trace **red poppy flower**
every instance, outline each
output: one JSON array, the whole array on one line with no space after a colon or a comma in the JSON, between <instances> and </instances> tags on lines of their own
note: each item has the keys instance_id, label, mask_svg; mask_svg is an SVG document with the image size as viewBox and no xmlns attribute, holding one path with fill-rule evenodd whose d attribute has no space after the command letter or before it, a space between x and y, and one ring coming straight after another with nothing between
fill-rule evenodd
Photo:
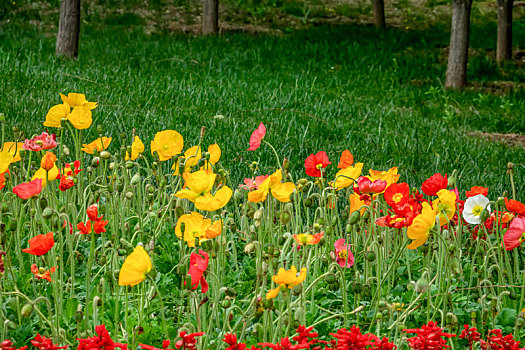
<instances>
[{"instance_id":1,"label":"red poppy flower","mask_svg":"<svg viewBox=\"0 0 525 350\"><path fill-rule=\"evenodd\" d=\"M394 183L387 188L384 193L384 197L388 205L392 207L401 206L407 202L409 198L409 185L406 183Z\"/></svg>"},{"instance_id":2,"label":"red poppy flower","mask_svg":"<svg viewBox=\"0 0 525 350\"><path fill-rule=\"evenodd\" d=\"M90 221L95 221L99 220L98 215L98 207L95 203L95 205L92 205L87 208L86 212Z\"/></svg>"},{"instance_id":3,"label":"red poppy flower","mask_svg":"<svg viewBox=\"0 0 525 350\"><path fill-rule=\"evenodd\" d=\"M435 173L435 174L431 176L431 177L424 181L421 187L423 192L424 193L429 196L436 196L439 191L439 190L447 188L448 184L447 174L444 176L439 173Z\"/></svg>"},{"instance_id":4,"label":"red poppy flower","mask_svg":"<svg viewBox=\"0 0 525 350\"><path fill-rule=\"evenodd\" d=\"M94 222L93 229L96 234L100 234L101 233L106 232L105 226L108 224L108 221L102 220L102 216L100 219Z\"/></svg>"},{"instance_id":5,"label":"red poppy flower","mask_svg":"<svg viewBox=\"0 0 525 350\"><path fill-rule=\"evenodd\" d=\"M145 344L139 344L140 348L144 350L174 350L168 348L171 342L169 341L171 340L164 340L162 343L162 348L156 348L156 347Z\"/></svg>"},{"instance_id":6,"label":"red poppy flower","mask_svg":"<svg viewBox=\"0 0 525 350\"><path fill-rule=\"evenodd\" d=\"M10 173L8 169L5 173L0 174L0 190L4 188L6 184L6 179L5 175L7 174L11 174Z\"/></svg>"},{"instance_id":7,"label":"red poppy flower","mask_svg":"<svg viewBox=\"0 0 525 350\"><path fill-rule=\"evenodd\" d=\"M74 184L75 184L73 180L70 176L62 175L60 178L59 188L61 191L65 191L70 188L74 186Z\"/></svg>"},{"instance_id":8,"label":"red poppy flower","mask_svg":"<svg viewBox=\"0 0 525 350\"><path fill-rule=\"evenodd\" d=\"M76 350L90 350L99 349L114 350L115 348L119 348L122 350L127 350L127 344L116 343L112 340L110 335L108 331L106 330L105 325L100 325L95 327L95 329L97 336L81 339L77 338L79 344Z\"/></svg>"},{"instance_id":9,"label":"red poppy flower","mask_svg":"<svg viewBox=\"0 0 525 350\"><path fill-rule=\"evenodd\" d=\"M75 175L75 176L83 170L83 169L80 168L81 164L82 163L78 160L73 162L73 170L71 167L71 163L67 163L64 165L64 169L62 169L62 173L65 175Z\"/></svg>"},{"instance_id":10,"label":"red poppy flower","mask_svg":"<svg viewBox=\"0 0 525 350\"><path fill-rule=\"evenodd\" d=\"M13 193L15 193L19 198L24 199L28 199L39 194L42 190L42 179L40 178L35 178L35 179L29 182L20 184L14 187L13 189Z\"/></svg>"},{"instance_id":11,"label":"red poppy flower","mask_svg":"<svg viewBox=\"0 0 525 350\"><path fill-rule=\"evenodd\" d=\"M29 347L28 346L24 346L18 349L13 346L14 345L12 341L8 339L3 341L0 344L0 350L25 350Z\"/></svg>"},{"instance_id":12,"label":"red poppy flower","mask_svg":"<svg viewBox=\"0 0 525 350\"><path fill-rule=\"evenodd\" d=\"M46 234L41 234L36 236L29 240L29 248L22 249L22 251L36 256L40 256L45 254L54 246L55 242L53 236L53 232L50 232Z\"/></svg>"},{"instance_id":13,"label":"red poppy flower","mask_svg":"<svg viewBox=\"0 0 525 350\"><path fill-rule=\"evenodd\" d=\"M510 199L505 198L505 201L506 207L509 212L516 213L520 216L525 216L525 204L522 203L516 200Z\"/></svg>"},{"instance_id":14,"label":"red poppy flower","mask_svg":"<svg viewBox=\"0 0 525 350\"><path fill-rule=\"evenodd\" d=\"M525 241L525 217L516 217L511 222L508 229L505 233L503 238L504 244L506 250L511 250L521 245L522 242Z\"/></svg>"},{"instance_id":15,"label":"red poppy flower","mask_svg":"<svg viewBox=\"0 0 525 350\"><path fill-rule=\"evenodd\" d=\"M407 217L398 215L387 215L376 219L375 222L376 225L384 227L388 227L400 229L400 228L407 227L411 225L413 220L417 214L412 215Z\"/></svg>"},{"instance_id":16,"label":"red poppy flower","mask_svg":"<svg viewBox=\"0 0 525 350\"><path fill-rule=\"evenodd\" d=\"M331 164L327 155L324 151L319 151L316 155L312 154L307 157L305 161L305 166L306 174L313 177L321 177L321 168L326 168L327 165Z\"/></svg>"},{"instance_id":17,"label":"red poppy flower","mask_svg":"<svg viewBox=\"0 0 525 350\"><path fill-rule=\"evenodd\" d=\"M250 140L249 142L250 146L248 149L249 151L253 151L258 149L260 147L261 141L265 136L266 132L266 129L263 123L261 122L256 130L255 129L251 135Z\"/></svg>"},{"instance_id":18,"label":"red poppy flower","mask_svg":"<svg viewBox=\"0 0 525 350\"><path fill-rule=\"evenodd\" d=\"M90 234L91 232L91 221L88 220L84 225L84 222L81 222L77 224L77 228L80 232L82 234Z\"/></svg>"},{"instance_id":19,"label":"red poppy flower","mask_svg":"<svg viewBox=\"0 0 525 350\"><path fill-rule=\"evenodd\" d=\"M357 181L357 190L360 194L364 194L379 193L383 192L388 184L387 181L377 180L372 182L369 178L362 176Z\"/></svg>"},{"instance_id":20,"label":"red poppy flower","mask_svg":"<svg viewBox=\"0 0 525 350\"><path fill-rule=\"evenodd\" d=\"M201 283L201 292L206 293L209 287L207 282L204 277L204 273L208 266L209 259L209 255L203 250L199 250L199 254L195 253L191 253L190 260L190 267L188 273L191 277L191 281L192 289L196 289Z\"/></svg>"},{"instance_id":21,"label":"red poppy flower","mask_svg":"<svg viewBox=\"0 0 525 350\"><path fill-rule=\"evenodd\" d=\"M341 155L340 160L337 167L340 169L345 169L352 165L354 161L354 159L352 153L348 150L344 150Z\"/></svg>"},{"instance_id":22,"label":"red poppy flower","mask_svg":"<svg viewBox=\"0 0 525 350\"><path fill-rule=\"evenodd\" d=\"M185 350L196 349L196 344L197 340L196 337L199 337L205 334L204 332L188 333L185 331L183 331L178 334L183 339L179 339L175 344L175 348L177 349L181 349L181 348Z\"/></svg>"},{"instance_id":23,"label":"red poppy flower","mask_svg":"<svg viewBox=\"0 0 525 350\"><path fill-rule=\"evenodd\" d=\"M46 336L42 336L38 333L34 339L30 341L32 345L36 348L40 350L50 350L67 349L69 345L63 346L59 346L55 344L53 344L51 339L44 337Z\"/></svg>"},{"instance_id":24,"label":"red poppy flower","mask_svg":"<svg viewBox=\"0 0 525 350\"><path fill-rule=\"evenodd\" d=\"M43 269L45 268L38 268L36 264L31 265L31 271L35 276L35 278L40 279L44 279L50 282L52 282L51 276L50 274L55 272L57 267L53 267L48 270Z\"/></svg>"},{"instance_id":25,"label":"red poppy flower","mask_svg":"<svg viewBox=\"0 0 525 350\"><path fill-rule=\"evenodd\" d=\"M479 194L483 194L481 195L486 196L488 195L488 188L487 188L480 186L473 186L470 191L466 191L466 197L469 198Z\"/></svg>"},{"instance_id":26,"label":"red poppy flower","mask_svg":"<svg viewBox=\"0 0 525 350\"><path fill-rule=\"evenodd\" d=\"M413 349L443 349L447 348L446 343L446 339L442 338L448 338L455 337L455 335L443 332L443 329L437 326L437 322L429 321L428 325L424 325L418 329L404 329L403 331L407 333L416 333L416 336L408 339L409 347Z\"/></svg>"}]
</instances>

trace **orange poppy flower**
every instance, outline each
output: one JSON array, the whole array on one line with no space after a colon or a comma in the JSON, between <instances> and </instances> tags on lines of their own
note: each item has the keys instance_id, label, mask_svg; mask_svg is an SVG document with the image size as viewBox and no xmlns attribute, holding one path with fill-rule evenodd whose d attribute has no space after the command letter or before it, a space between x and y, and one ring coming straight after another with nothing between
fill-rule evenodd
<instances>
[{"instance_id":1,"label":"orange poppy flower","mask_svg":"<svg viewBox=\"0 0 525 350\"><path fill-rule=\"evenodd\" d=\"M350 166L354 163L354 159L352 153L348 150L344 150L341 155L340 160L338 164L337 168L341 169L345 169Z\"/></svg>"},{"instance_id":2,"label":"orange poppy flower","mask_svg":"<svg viewBox=\"0 0 525 350\"><path fill-rule=\"evenodd\" d=\"M296 242L300 245L314 245L320 242L321 239L324 235L324 231L321 232L313 234L294 234L293 237Z\"/></svg>"},{"instance_id":3,"label":"orange poppy flower","mask_svg":"<svg viewBox=\"0 0 525 350\"><path fill-rule=\"evenodd\" d=\"M473 186L470 191L466 191L466 197L469 198L479 194L483 194L481 195L486 196L488 195L488 188L487 188L480 186Z\"/></svg>"},{"instance_id":4,"label":"orange poppy flower","mask_svg":"<svg viewBox=\"0 0 525 350\"><path fill-rule=\"evenodd\" d=\"M522 203L516 200L510 199L505 198L505 201L506 207L509 212L516 213L520 216L525 216L525 204Z\"/></svg>"}]
</instances>

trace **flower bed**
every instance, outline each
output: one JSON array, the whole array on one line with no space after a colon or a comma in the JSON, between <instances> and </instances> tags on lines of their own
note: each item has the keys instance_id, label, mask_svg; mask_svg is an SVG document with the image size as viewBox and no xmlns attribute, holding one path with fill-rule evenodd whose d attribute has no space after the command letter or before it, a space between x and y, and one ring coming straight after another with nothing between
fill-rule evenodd
<instances>
[{"instance_id":1,"label":"flower bed","mask_svg":"<svg viewBox=\"0 0 525 350\"><path fill-rule=\"evenodd\" d=\"M123 146L118 150L102 126L96 126L97 137L84 144L97 103L88 101L83 94L61 95L62 103L51 107L44 121L47 131L26 140L16 128L0 150L0 185L4 189L1 207L1 318L4 349L30 345L42 349L58 349L73 345L81 349L156 348L148 344L161 344L162 349L225 349L265 348L278 349L393 349L407 346L414 349L442 349L447 347L495 349L519 349L519 340L524 336L525 290L525 257L521 245L525 238L525 205L515 199L512 164L508 166L510 193L494 194L481 185L462 193L456 187L457 176L437 173L417 188L403 182L396 166L386 171L369 170L366 176L363 162L355 162L349 149L341 152L337 166L323 150L312 154L304 161L305 174L291 174L289 164L265 138L267 130L262 122L250 137L248 151L274 153L275 165L251 163L252 172L240 186L232 183L228 170L221 166L222 151L203 128L196 144L186 148L183 136L174 130L159 131L147 148L138 134L119 134Z\"/></svg>"}]
</instances>

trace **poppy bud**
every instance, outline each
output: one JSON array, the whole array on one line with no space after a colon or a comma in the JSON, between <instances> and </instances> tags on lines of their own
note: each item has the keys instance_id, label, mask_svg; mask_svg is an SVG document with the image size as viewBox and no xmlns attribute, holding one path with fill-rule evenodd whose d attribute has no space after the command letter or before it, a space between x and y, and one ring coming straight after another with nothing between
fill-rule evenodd
<instances>
[{"instance_id":1,"label":"poppy bud","mask_svg":"<svg viewBox=\"0 0 525 350\"><path fill-rule=\"evenodd\" d=\"M378 309L381 310L385 310L387 308L387 304L385 300L380 300L378 303Z\"/></svg>"},{"instance_id":2,"label":"poppy bud","mask_svg":"<svg viewBox=\"0 0 525 350\"><path fill-rule=\"evenodd\" d=\"M349 222L350 225L355 225L359 220L361 216L360 212L361 211L357 210L350 215Z\"/></svg>"},{"instance_id":3,"label":"poppy bud","mask_svg":"<svg viewBox=\"0 0 525 350\"><path fill-rule=\"evenodd\" d=\"M100 153L100 157L105 160L107 160L111 158L111 153L105 150Z\"/></svg>"},{"instance_id":4,"label":"poppy bud","mask_svg":"<svg viewBox=\"0 0 525 350\"><path fill-rule=\"evenodd\" d=\"M260 227L261 225L261 221L256 219L254 222L255 227Z\"/></svg>"},{"instance_id":5,"label":"poppy bud","mask_svg":"<svg viewBox=\"0 0 525 350\"><path fill-rule=\"evenodd\" d=\"M83 314L82 305L80 304L78 304L77 307L75 318L78 323L80 323L81 322L83 318Z\"/></svg>"},{"instance_id":6,"label":"poppy bud","mask_svg":"<svg viewBox=\"0 0 525 350\"><path fill-rule=\"evenodd\" d=\"M51 218L53 214L53 210L51 208L47 207L43 210L42 216L46 219L50 219Z\"/></svg>"},{"instance_id":7,"label":"poppy bud","mask_svg":"<svg viewBox=\"0 0 525 350\"><path fill-rule=\"evenodd\" d=\"M7 213L9 210L9 205L5 202L1 205L0 209L2 213Z\"/></svg>"},{"instance_id":8,"label":"poppy bud","mask_svg":"<svg viewBox=\"0 0 525 350\"><path fill-rule=\"evenodd\" d=\"M525 324L525 319L522 317L518 317L516 320L516 328L521 329Z\"/></svg>"},{"instance_id":9,"label":"poppy bud","mask_svg":"<svg viewBox=\"0 0 525 350\"><path fill-rule=\"evenodd\" d=\"M228 298L226 298L221 301L221 307L225 309L229 308L231 305L231 300Z\"/></svg>"},{"instance_id":10,"label":"poppy bud","mask_svg":"<svg viewBox=\"0 0 525 350\"><path fill-rule=\"evenodd\" d=\"M281 224L286 225L291 222L291 214L287 211L285 210L280 213L280 220Z\"/></svg>"},{"instance_id":11,"label":"poppy bud","mask_svg":"<svg viewBox=\"0 0 525 350\"><path fill-rule=\"evenodd\" d=\"M243 192L237 189L238 190L235 190L234 194L234 198L236 201L240 201L244 199L244 195Z\"/></svg>"},{"instance_id":12,"label":"poppy bud","mask_svg":"<svg viewBox=\"0 0 525 350\"><path fill-rule=\"evenodd\" d=\"M455 254L453 253L457 250L457 246L454 244L450 244L448 248L448 252L451 254Z\"/></svg>"},{"instance_id":13,"label":"poppy bud","mask_svg":"<svg viewBox=\"0 0 525 350\"><path fill-rule=\"evenodd\" d=\"M124 256L128 254L127 253L126 249L119 249L118 251L118 255L120 256Z\"/></svg>"},{"instance_id":14,"label":"poppy bud","mask_svg":"<svg viewBox=\"0 0 525 350\"><path fill-rule=\"evenodd\" d=\"M446 315L446 323L449 325L454 325L458 324L458 319L456 315L451 312L448 312Z\"/></svg>"},{"instance_id":15,"label":"poppy bud","mask_svg":"<svg viewBox=\"0 0 525 350\"><path fill-rule=\"evenodd\" d=\"M337 280L335 274L331 273L327 275L326 275L325 279L326 283L331 284L335 282Z\"/></svg>"},{"instance_id":16,"label":"poppy bud","mask_svg":"<svg viewBox=\"0 0 525 350\"><path fill-rule=\"evenodd\" d=\"M97 168L100 162L100 158L98 157L94 157L91 162L91 166L94 168Z\"/></svg>"},{"instance_id":17,"label":"poppy bud","mask_svg":"<svg viewBox=\"0 0 525 350\"><path fill-rule=\"evenodd\" d=\"M509 296L510 299L513 300L518 300L519 296L520 295L513 290L511 290Z\"/></svg>"},{"instance_id":18,"label":"poppy bud","mask_svg":"<svg viewBox=\"0 0 525 350\"><path fill-rule=\"evenodd\" d=\"M415 288L417 293L424 293L428 291L428 286L429 288L428 281L426 278L426 274L423 274L420 279L416 282Z\"/></svg>"},{"instance_id":19,"label":"poppy bud","mask_svg":"<svg viewBox=\"0 0 525 350\"><path fill-rule=\"evenodd\" d=\"M364 212L362 216L363 221L368 222L370 218L370 214L369 210L368 210Z\"/></svg>"},{"instance_id":20,"label":"poppy bud","mask_svg":"<svg viewBox=\"0 0 525 350\"><path fill-rule=\"evenodd\" d=\"M130 191L129 191L125 193L125 197L129 200L131 200L133 197L133 193Z\"/></svg>"},{"instance_id":21,"label":"poppy bud","mask_svg":"<svg viewBox=\"0 0 525 350\"><path fill-rule=\"evenodd\" d=\"M24 305L21 310L21 315L24 317L28 317L32 314L33 310L33 305L32 303L28 303Z\"/></svg>"},{"instance_id":22,"label":"poppy bud","mask_svg":"<svg viewBox=\"0 0 525 350\"><path fill-rule=\"evenodd\" d=\"M340 282L336 280L335 282L329 285L329 289L332 291L335 291L339 290L340 286Z\"/></svg>"},{"instance_id":23,"label":"poppy bud","mask_svg":"<svg viewBox=\"0 0 525 350\"><path fill-rule=\"evenodd\" d=\"M2 124L5 120L5 114L4 113L0 113L0 122L2 122Z\"/></svg>"},{"instance_id":24,"label":"poppy bud","mask_svg":"<svg viewBox=\"0 0 525 350\"><path fill-rule=\"evenodd\" d=\"M102 306L102 300L99 296L95 296L93 299L93 305L98 307Z\"/></svg>"},{"instance_id":25,"label":"poppy bud","mask_svg":"<svg viewBox=\"0 0 525 350\"><path fill-rule=\"evenodd\" d=\"M376 260L376 253L373 251L367 251L366 254L366 259L370 262L372 262Z\"/></svg>"},{"instance_id":26,"label":"poppy bud","mask_svg":"<svg viewBox=\"0 0 525 350\"><path fill-rule=\"evenodd\" d=\"M260 220L262 218L263 214L263 208L261 208L256 211L255 212L253 218L256 220Z\"/></svg>"},{"instance_id":27,"label":"poppy bud","mask_svg":"<svg viewBox=\"0 0 525 350\"><path fill-rule=\"evenodd\" d=\"M99 259L99 263L102 267L103 266L107 263L107 257L105 255L101 255Z\"/></svg>"},{"instance_id":28,"label":"poppy bud","mask_svg":"<svg viewBox=\"0 0 525 350\"><path fill-rule=\"evenodd\" d=\"M304 199L303 203L306 208L310 208L312 207L314 203L312 198L310 197Z\"/></svg>"},{"instance_id":29,"label":"poppy bud","mask_svg":"<svg viewBox=\"0 0 525 350\"><path fill-rule=\"evenodd\" d=\"M4 323L5 327L10 330L15 330L19 327L14 322L10 320L6 320Z\"/></svg>"}]
</instances>

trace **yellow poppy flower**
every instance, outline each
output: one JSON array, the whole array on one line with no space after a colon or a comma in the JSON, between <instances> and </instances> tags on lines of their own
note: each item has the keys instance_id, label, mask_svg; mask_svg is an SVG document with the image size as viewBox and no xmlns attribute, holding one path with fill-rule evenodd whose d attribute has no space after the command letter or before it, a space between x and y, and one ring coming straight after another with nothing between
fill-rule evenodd
<instances>
[{"instance_id":1,"label":"yellow poppy flower","mask_svg":"<svg viewBox=\"0 0 525 350\"><path fill-rule=\"evenodd\" d=\"M218 144L213 144L208 146L208 152L210 155L210 157L209 162L214 165L215 164L220 160L222 152Z\"/></svg>"},{"instance_id":2,"label":"yellow poppy flower","mask_svg":"<svg viewBox=\"0 0 525 350\"><path fill-rule=\"evenodd\" d=\"M43 125L47 127L54 127L56 128L61 127L61 121L66 119L70 113L70 106L66 101L62 104L56 105L50 108L46 116L46 119Z\"/></svg>"},{"instance_id":3,"label":"yellow poppy flower","mask_svg":"<svg viewBox=\"0 0 525 350\"><path fill-rule=\"evenodd\" d=\"M141 154L144 152L145 147L143 143L138 136L135 136L133 142L131 146L131 157L127 151L126 154L125 160L127 161L131 159L132 160L136 160L139 156Z\"/></svg>"},{"instance_id":4,"label":"yellow poppy flower","mask_svg":"<svg viewBox=\"0 0 525 350\"><path fill-rule=\"evenodd\" d=\"M6 152L10 153L13 157L12 164L21 160L20 152L24 143L20 142L5 142L2 147L2 152Z\"/></svg>"},{"instance_id":5,"label":"yellow poppy flower","mask_svg":"<svg viewBox=\"0 0 525 350\"><path fill-rule=\"evenodd\" d=\"M274 173L266 178L261 185L259 185L258 189L248 193L248 199L250 202L257 203L265 201L269 192L271 192L272 196L281 202L285 203L290 201L290 196L296 187L292 182L282 183L282 173L281 168Z\"/></svg>"},{"instance_id":6,"label":"yellow poppy flower","mask_svg":"<svg viewBox=\"0 0 525 350\"><path fill-rule=\"evenodd\" d=\"M165 161L170 159L174 156L181 153L183 146L183 137L177 132L173 130L165 130L160 132L156 133L155 137L150 146L152 155L157 152L160 161Z\"/></svg>"},{"instance_id":7,"label":"yellow poppy flower","mask_svg":"<svg viewBox=\"0 0 525 350\"><path fill-rule=\"evenodd\" d=\"M72 112L66 117L76 129L81 130L86 129L90 127L92 123L92 113L90 107L86 104L78 106L74 107Z\"/></svg>"},{"instance_id":8,"label":"yellow poppy flower","mask_svg":"<svg viewBox=\"0 0 525 350\"><path fill-rule=\"evenodd\" d=\"M338 189L343 189L353 185L354 181L361 175L364 163L356 163L355 165L347 167L338 171L335 176L335 180L332 186Z\"/></svg>"},{"instance_id":9,"label":"yellow poppy flower","mask_svg":"<svg viewBox=\"0 0 525 350\"><path fill-rule=\"evenodd\" d=\"M299 273L294 265L288 270L283 269L285 268L280 268L277 274L272 277L272 280L278 285L276 288L269 290L266 296L267 299L272 299L276 297L280 291L281 287L289 288L291 289L304 281L306 277L307 271L306 267L303 267Z\"/></svg>"},{"instance_id":10,"label":"yellow poppy flower","mask_svg":"<svg viewBox=\"0 0 525 350\"><path fill-rule=\"evenodd\" d=\"M415 249L419 247L425 243L429 239L430 232L435 225L436 219L436 212L426 201L422 205L422 209L421 213L414 219L412 225L409 226L407 230L407 236L414 241L406 247L409 249Z\"/></svg>"},{"instance_id":11,"label":"yellow poppy flower","mask_svg":"<svg viewBox=\"0 0 525 350\"><path fill-rule=\"evenodd\" d=\"M71 108L74 108L78 106L84 106L88 108L90 110L95 109L97 106L97 102L91 102L87 101L85 96L84 94L76 93L70 93L66 96L60 93L61 98L63 102L68 104Z\"/></svg>"},{"instance_id":12,"label":"yellow poppy flower","mask_svg":"<svg viewBox=\"0 0 525 350\"><path fill-rule=\"evenodd\" d=\"M398 169L397 167L393 167L386 171L379 171L371 169L369 169L369 174L368 178L373 181L380 180L388 182L386 188L388 188L391 184L396 183L397 183L400 177L400 175L398 175Z\"/></svg>"},{"instance_id":13,"label":"yellow poppy flower","mask_svg":"<svg viewBox=\"0 0 525 350\"><path fill-rule=\"evenodd\" d=\"M185 151L183 156L178 157L177 161L172 165L172 169L175 170L174 175L179 175L179 163L183 160L184 165L185 163L184 170L185 172L189 172L193 166L197 165L202 156L201 148L198 146L194 146L189 148L189 149Z\"/></svg>"},{"instance_id":14,"label":"yellow poppy flower","mask_svg":"<svg viewBox=\"0 0 525 350\"><path fill-rule=\"evenodd\" d=\"M145 280L146 274L150 272L152 268L152 263L150 258L148 254L142 245L138 245L134 250L125 260L120 270L119 277L119 285L124 286L134 286Z\"/></svg>"},{"instance_id":15,"label":"yellow poppy flower","mask_svg":"<svg viewBox=\"0 0 525 350\"><path fill-rule=\"evenodd\" d=\"M194 203L196 208L200 210L213 211L217 210L225 206L229 201L233 193L229 187L225 186L222 187L213 194L211 192L215 182L216 174L215 174L209 170L201 170L191 173L184 173L183 176L187 189L182 189L174 195L179 198L184 198L189 200Z\"/></svg>"},{"instance_id":16,"label":"yellow poppy flower","mask_svg":"<svg viewBox=\"0 0 525 350\"><path fill-rule=\"evenodd\" d=\"M177 237L186 241L189 247L195 247L195 239L198 239L198 244L200 245L202 241L214 238L218 236L222 233L222 221L218 220L212 223L211 219L207 219L197 212L191 212L193 213L183 215L178 219L175 231ZM181 227L182 223L184 223L184 232L182 232Z\"/></svg>"},{"instance_id":17,"label":"yellow poppy flower","mask_svg":"<svg viewBox=\"0 0 525 350\"><path fill-rule=\"evenodd\" d=\"M109 146L111 142L112 138L102 137L103 138L99 138L92 142L88 144L83 144L81 150L89 154L93 154L96 149L99 152L106 150Z\"/></svg>"},{"instance_id":18,"label":"yellow poppy flower","mask_svg":"<svg viewBox=\"0 0 525 350\"><path fill-rule=\"evenodd\" d=\"M446 224L451 220L455 213L456 207L456 194L453 192L446 189L441 189L437 194L438 198L433 201L433 208L437 213L438 218L439 216L439 223L441 227Z\"/></svg>"},{"instance_id":19,"label":"yellow poppy flower","mask_svg":"<svg viewBox=\"0 0 525 350\"><path fill-rule=\"evenodd\" d=\"M13 161L13 155L9 152L4 149L1 153L0 151L0 174L5 174L3 173L7 172L9 166Z\"/></svg>"},{"instance_id":20,"label":"yellow poppy flower","mask_svg":"<svg viewBox=\"0 0 525 350\"><path fill-rule=\"evenodd\" d=\"M363 214L366 210L366 208L361 208L366 205L365 201L361 200L359 195L355 193L351 193L349 197L350 207L350 214L358 210L360 210L360 214L363 215Z\"/></svg>"},{"instance_id":21,"label":"yellow poppy flower","mask_svg":"<svg viewBox=\"0 0 525 350\"><path fill-rule=\"evenodd\" d=\"M31 180L32 181L38 178L42 179L42 188L45 188L47 185L47 180L52 181L56 180L59 176L59 171L58 167L54 164L52 168L48 171L41 167L36 171Z\"/></svg>"}]
</instances>

